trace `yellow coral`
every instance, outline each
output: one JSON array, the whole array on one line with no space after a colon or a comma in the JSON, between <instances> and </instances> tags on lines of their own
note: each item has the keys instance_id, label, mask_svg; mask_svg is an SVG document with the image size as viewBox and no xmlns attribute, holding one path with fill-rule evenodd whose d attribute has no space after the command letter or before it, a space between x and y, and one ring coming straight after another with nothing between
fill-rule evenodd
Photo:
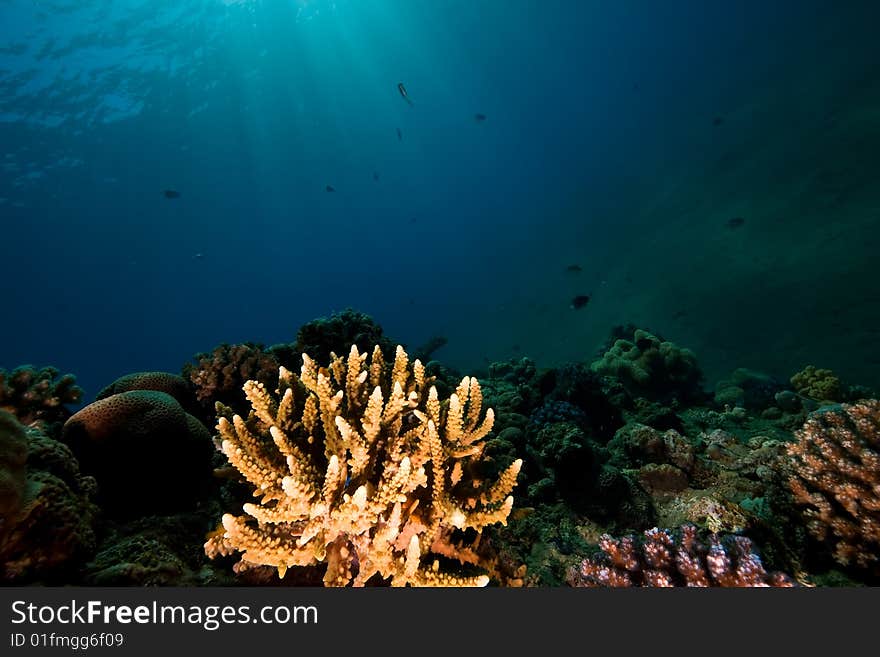
<instances>
[{"instance_id":1,"label":"yellow coral","mask_svg":"<svg viewBox=\"0 0 880 657\"><path fill-rule=\"evenodd\" d=\"M790 381L796 392L806 397L819 401L831 401L836 402L843 401L841 383L838 377L829 369L817 368L812 365L807 365L804 369L791 377Z\"/></svg>"},{"instance_id":2,"label":"yellow coral","mask_svg":"<svg viewBox=\"0 0 880 657\"><path fill-rule=\"evenodd\" d=\"M223 515L223 531L210 536L204 547L209 556L242 552L238 569L272 565L282 578L289 567L326 564L325 586L365 585L372 580L399 586L485 586L488 576L441 572L439 556L487 568L476 549L482 528L495 523L505 524L513 503L511 493L522 463L517 459L493 482L482 481L479 471L485 438L494 424L493 410L482 413L482 393L477 379L465 377L447 401L442 402L419 360L412 363L399 345L389 374L377 345L369 360L353 345L347 359L333 355L329 367L321 368L304 353L300 377L281 367L276 399L260 382L248 381L243 388L252 408L247 420L222 409L217 426L224 455L252 486L257 502L243 505L244 516Z\"/></svg>"}]
</instances>

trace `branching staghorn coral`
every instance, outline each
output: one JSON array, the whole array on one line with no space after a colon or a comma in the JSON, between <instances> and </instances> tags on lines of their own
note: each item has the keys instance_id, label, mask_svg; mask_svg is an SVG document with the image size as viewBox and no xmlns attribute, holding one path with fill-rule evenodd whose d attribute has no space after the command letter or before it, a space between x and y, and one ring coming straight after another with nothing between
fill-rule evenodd
<instances>
[{"instance_id":1,"label":"branching staghorn coral","mask_svg":"<svg viewBox=\"0 0 880 657\"><path fill-rule=\"evenodd\" d=\"M861 567L876 566L880 557L880 401L871 399L852 404L843 404L837 409L812 414L796 435L798 441L787 448L792 473L789 484L796 501L804 506L809 530L818 539L833 544L835 560L844 565L855 564Z\"/></svg>"},{"instance_id":2,"label":"branching staghorn coral","mask_svg":"<svg viewBox=\"0 0 880 657\"><path fill-rule=\"evenodd\" d=\"M440 571L438 556L456 559L461 563L485 566L477 548L483 527L496 523L506 524L521 460L516 460L491 483L483 480L479 472L485 437L493 426L494 411L482 412L482 393L478 380L465 376L448 401L441 402L420 361L411 362L400 345L389 373L378 345L369 359L353 345L347 358L333 356L329 368L321 368L305 353L299 378L281 366L276 400L260 382L248 381L243 388L252 408L247 420L221 408L217 428L227 460L253 485L258 502L244 504L244 516L223 515L222 529L209 538L204 547L209 557L242 552L238 569L271 565L282 578L289 567L326 564L325 586L365 585L380 580L395 586L484 586L490 581L488 575L458 575ZM458 540L464 531L472 538L466 542Z\"/></svg>"}]
</instances>

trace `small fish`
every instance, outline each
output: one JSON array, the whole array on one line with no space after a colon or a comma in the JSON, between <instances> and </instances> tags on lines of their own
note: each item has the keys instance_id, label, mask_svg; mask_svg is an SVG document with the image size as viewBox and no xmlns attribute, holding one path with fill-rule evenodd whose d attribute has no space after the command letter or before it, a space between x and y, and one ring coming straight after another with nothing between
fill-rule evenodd
<instances>
[{"instance_id":1,"label":"small fish","mask_svg":"<svg viewBox=\"0 0 880 657\"><path fill-rule=\"evenodd\" d=\"M475 121L479 123L480 122L484 122L487 118L488 117L484 114L480 113L476 113L474 116Z\"/></svg>"},{"instance_id":2,"label":"small fish","mask_svg":"<svg viewBox=\"0 0 880 657\"><path fill-rule=\"evenodd\" d=\"M203 253L199 252L194 254L193 254L192 258L195 259L200 259L204 257Z\"/></svg>"},{"instance_id":3,"label":"small fish","mask_svg":"<svg viewBox=\"0 0 880 657\"><path fill-rule=\"evenodd\" d=\"M579 309L585 307L590 300L590 295L577 295L572 299L570 307L573 309Z\"/></svg>"},{"instance_id":4,"label":"small fish","mask_svg":"<svg viewBox=\"0 0 880 657\"><path fill-rule=\"evenodd\" d=\"M732 230L741 227L745 222L745 218L737 216L732 218L728 219L726 223L725 222L726 227Z\"/></svg>"},{"instance_id":5,"label":"small fish","mask_svg":"<svg viewBox=\"0 0 880 657\"><path fill-rule=\"evenodd\" d=\"M378 172L373 172L373 180L377 182L379 181L380 177Z\"/></svg>"},{"instance_id":6,"label":"small fish","mask_svg":"<svg viewBox=\"0 0 880 657\"><path fill-rule=\"evenodd\" d=\"M713 118L712 125L715 127L721 126L724 121L724 120L721 116L717 116Z\"/></svg>"},{"instance_id":7,"label":"small fish","mask_svg":"<svg viewBox=\"0 0 880 657\"><path fill-rule=\"evenodd\" d=\"M411 106L414 105L412 101L409 97L406 89L403 83L401 81L397 86L399 92L403 99Z\"/></svg>"},{"instance_id":8,"label":"small fish","mask_svg":"<svg viewBox=\"0 0 880 657\"><path fill-rule=\"evenodd\" d=\"M579 273L583 271L582 267L580 265L576 264L571 264L566 267L566 271L568 272L575 273Z\"/></svg>"},{"instance_id":9,"label":"small fish","mask_svg":"<svg viewBox=\"0 0 880 657\"><path fill-rule=\"evenodd\" d=\"M672 318L674 320L680 319L686 316L687 316L687 312L683 309L679 309L673 313Z\"/></svg>"},{"instance_id":10,"label":"small fish","mask_svg":"<svg viewBox=\"0 0 880 657\"><path fill-rule=\"evenodd\" d=\"M336 191L334 187L330 185L326 185L325 189L327 193L328 192L334 192Z\"/></svg>"},{"instance_id":11,"label":"small fish","mask_svg":"<svg viewBox=\"0 0 880 657\"><path fill-rule=\"evenodd\" d=\"M165 189L163 193L164 197L168 199L175 199L180 198L181 194L177 191L169 189Z\"/></svg>"},{"instance_id":12,"label":"small fish","mask_svg":"<svg viewBox=\"0 0 880 657\"><path fill-rule=\"evenodd\" d=\"M400 128L398 127L396 130L397 136L399 141L402 141L402 133Z\"/></svg>"}]
</instances>

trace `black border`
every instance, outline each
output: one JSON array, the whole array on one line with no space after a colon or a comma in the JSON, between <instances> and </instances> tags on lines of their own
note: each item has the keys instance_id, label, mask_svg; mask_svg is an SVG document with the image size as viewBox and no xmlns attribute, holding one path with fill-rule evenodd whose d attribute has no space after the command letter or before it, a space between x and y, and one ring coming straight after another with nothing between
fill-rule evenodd
<instances>
[{"instance_id":1,"label":"black border","mask_svg":"<svg viewBox=\"0 0 880 657\"><path fill-rule=\"evenodd\" d=\"M160 650L206 655L302 654L305 649L321 654L357 657L362 654L471 654L478 649L519 654L526 650L584 654L621 650L676 655L733 648L748 653L777 649L784 652L828 650L832 654L874 644L880 588L706 589L582 589L566 588L408 589L372 588L363 589L281 588L148 588L70 587L48 588L9 587L0 589L2 628L0 655L83 653L157 655ZM316 623L277 625L226 625L212 632L198 625L111 625L12 624L14 600L37 605L65 605L74 600L80 605L95 599L107 605L212 605L312 605L319 611ZM126 639L122 647L73 650L69 647L39 648L11 646L13 632L27 635L52 633L81 635L104 632L122 633Z\"/></svg>"}]
</instances>

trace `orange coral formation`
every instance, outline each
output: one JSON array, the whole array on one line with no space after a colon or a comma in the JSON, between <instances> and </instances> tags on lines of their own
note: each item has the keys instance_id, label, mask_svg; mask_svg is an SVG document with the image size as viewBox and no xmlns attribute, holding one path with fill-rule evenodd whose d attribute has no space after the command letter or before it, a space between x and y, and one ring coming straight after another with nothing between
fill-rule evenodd
<instances>
[{"instance_id":1,"label":"orange coral formation","mask_svg":"<svg viewBox=\"0 0 880 657\"><path fill-rule=\"evenodd\" d=\"M854 564L863 567L874 565L880 560L880 400L863 400L854 404L843 404L839 408L813 414L796 434L798 441L787 448L793 473L788 482L797 502L804 506L809 530L818 540L832 543L835 559L843 565Z\"/></svg>"}]
</instances>

